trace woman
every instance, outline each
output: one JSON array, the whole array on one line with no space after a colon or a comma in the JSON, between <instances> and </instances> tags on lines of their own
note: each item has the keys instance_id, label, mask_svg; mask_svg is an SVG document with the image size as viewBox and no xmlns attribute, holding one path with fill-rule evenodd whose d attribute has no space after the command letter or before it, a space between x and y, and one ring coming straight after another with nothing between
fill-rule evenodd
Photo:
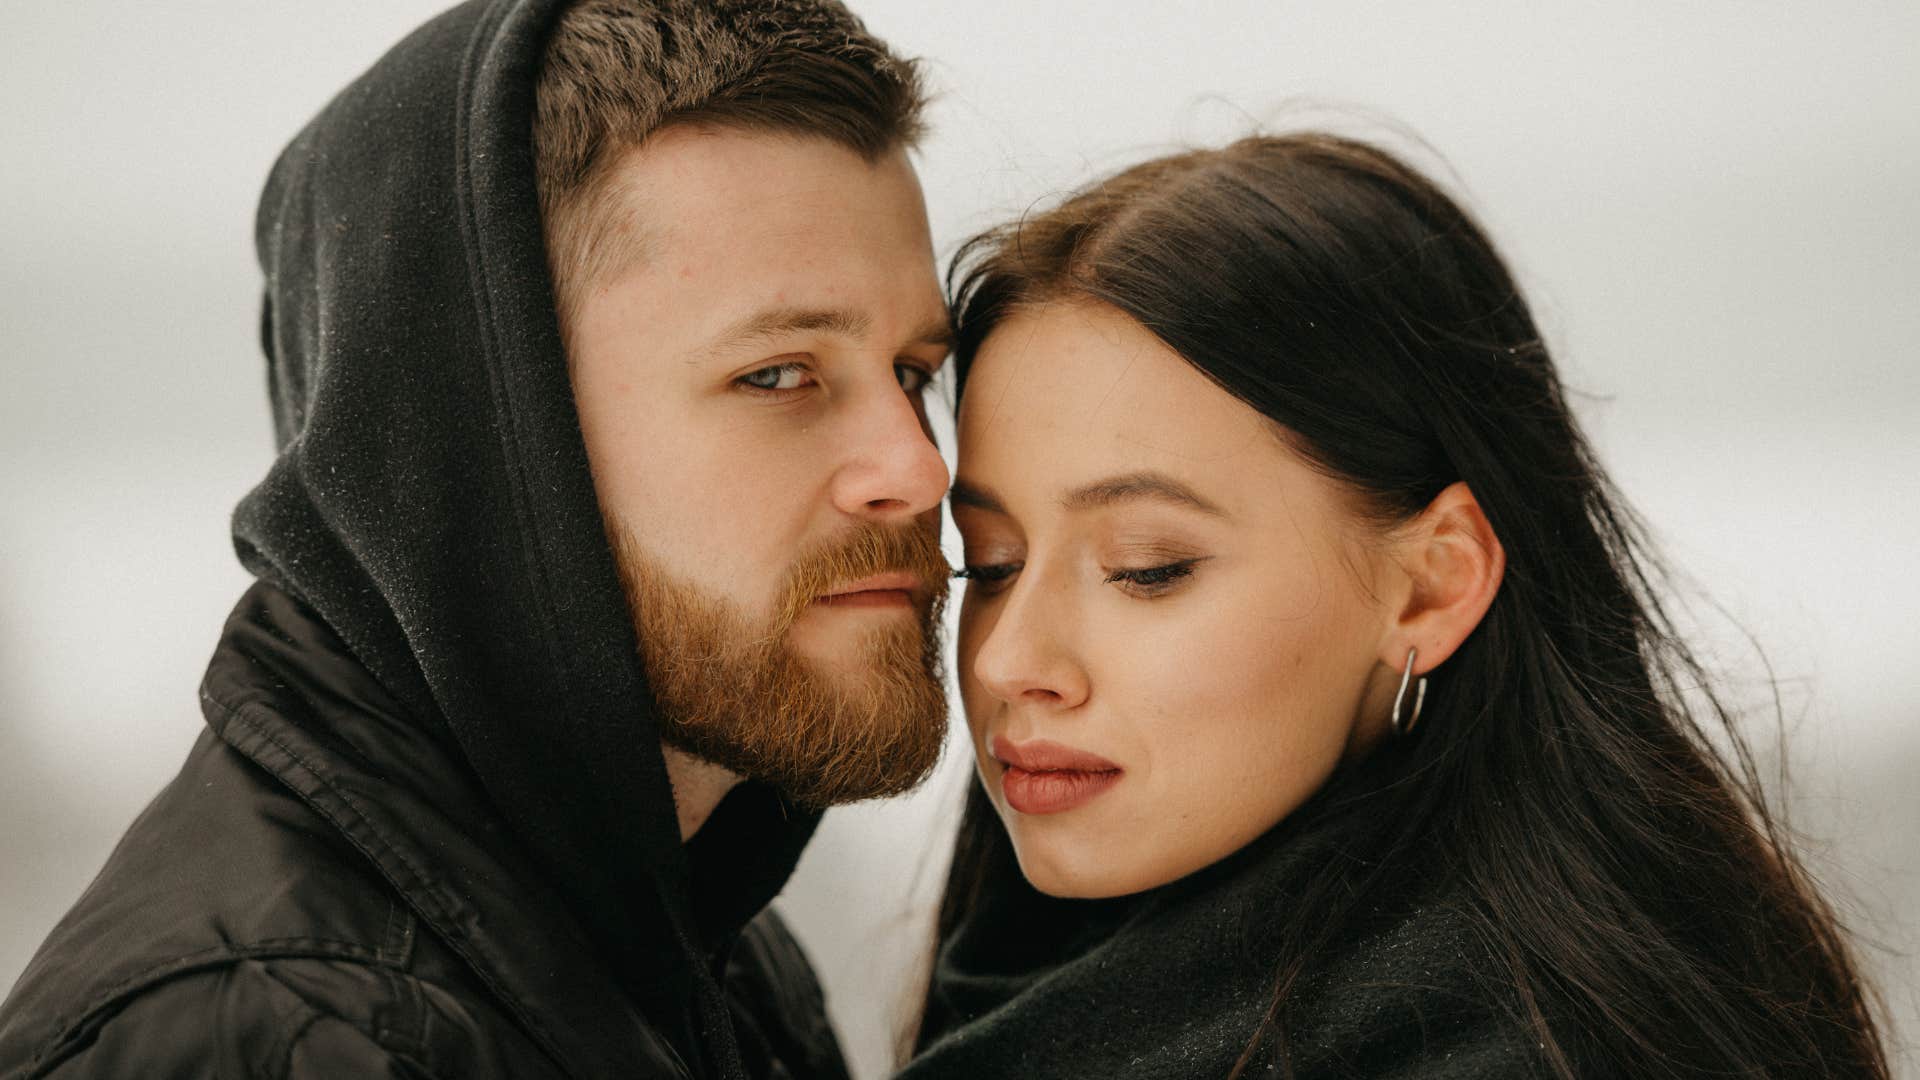
<instances>
[{"instance_id":1,"label":"woman","mask_svg":"<svg viewBox=\"0 0 1920 1080\"><path fill-rule=\"evenodd\" d=\"M1835 919L1774 831L1727 713L1695 689L1701 675L1661 610L1639 529L1607 484L1572 419L1528 308L1484 234L1434 185L1383 151L1331 136L1262 137L1142 164L969 245L956 267L961 392L954 514L966 547L958 672L979 765L940 916L941 942L911 1077L1886 1076L1869 1000Z\"/></svg>"}]
</instances>

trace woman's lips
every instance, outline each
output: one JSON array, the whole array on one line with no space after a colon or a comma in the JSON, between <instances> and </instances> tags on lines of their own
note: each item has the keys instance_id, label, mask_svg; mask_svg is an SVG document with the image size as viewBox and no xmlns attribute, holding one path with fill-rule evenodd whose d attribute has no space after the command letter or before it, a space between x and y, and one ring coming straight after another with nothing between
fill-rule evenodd
<instances>
[{"instance_id":1,"label":"woman's lips","mask_svg":"<svg viewBox=\"0 0 1920 1080\"><path fill-rule=\"evenodd\" d=\"M1020 813L1038 815L1058 813L1081 806L1113 787L1124 773L1119 766L1099 756L1041 739L1018 744L997 735L991 741L990 754L1003 765L1002 788L1008 805Z\"/></svg>"},{"instance_id":2,"label":"woman's lips","mask_svg":"<svg viewBox=\"0 0 1920 1080\"><path fill-rule=\"evenodd\" d=\"M1041 815L1063 812L1085 804L1117 783L1122 774L1118 771L1030 771L1007 765L1002 776L1003 793L1009 806L1022 814Z\"/></svg>"}]
</instances>

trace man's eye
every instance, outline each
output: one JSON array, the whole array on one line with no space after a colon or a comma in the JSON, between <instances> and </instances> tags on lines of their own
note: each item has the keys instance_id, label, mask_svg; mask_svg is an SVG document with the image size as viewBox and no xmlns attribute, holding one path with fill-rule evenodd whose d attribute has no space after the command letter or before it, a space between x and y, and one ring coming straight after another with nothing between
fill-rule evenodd
<instances>
[{"instance_id":1,"label":"man's eye","mask_svg":"<svg viewBox=\"0 0 1920 1080\"><path fill-rule=\"evenodd\" d=\"M895 364L894 369L899 385L910 395L921 393L934 377L930 371L913 364Z\"/></svg>"},{"instance_id":2,"label":"man's eye","mask_svg":"<svg viewBox=\"0 0 1920 1080\"><path fill-rule=\"evenodd\" d=\"M796 362L790 362L760 369L740 377L737 382L755 390L772 392L798 389L811 384L812 379L804 364Z\"/></svg>"}]
</instances>

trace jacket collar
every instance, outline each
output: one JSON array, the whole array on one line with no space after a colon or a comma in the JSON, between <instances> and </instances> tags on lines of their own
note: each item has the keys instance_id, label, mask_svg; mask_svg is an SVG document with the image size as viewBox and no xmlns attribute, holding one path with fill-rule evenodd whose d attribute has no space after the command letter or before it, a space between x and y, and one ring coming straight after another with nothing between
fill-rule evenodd
<instances>
[{"instance_id":1,"label":"jacket collar","mask_svg":"<svg viewBox=\"0 0 1920 1080\"><path fill-rule=\"evenodd\" d=\"M323 623L277 587L262 583L250 588L229 620L200 690L207 722L220 738L286 785L368 859L405 902L477 973L510 1012L569 1073L582 1076L618 1075L639 1062L675 1059L661 1032L686 1029L690 982L704 975L688 970L665 919L654 918L656 963L646 979L623 988L601 959L602 955L453 754L436 737L410 719Z\"/></svg>"}]
</instances>

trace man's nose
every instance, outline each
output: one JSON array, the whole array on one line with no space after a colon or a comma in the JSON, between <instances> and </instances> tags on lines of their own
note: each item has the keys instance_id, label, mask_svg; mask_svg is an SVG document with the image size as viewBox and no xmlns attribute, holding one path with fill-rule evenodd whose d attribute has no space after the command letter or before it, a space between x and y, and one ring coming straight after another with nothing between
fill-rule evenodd
<instances>
[{"instance_id":1,"label":"man's nose","mask_svg":"<svg viewBox=\"0 0 1920 1080\"><path fill-rule=\"evenodd\" d=\"M936 507L944 496L949 478L947 467L931 437L921 407L908 392L896 384L864 395L843 426L849 452L834 478L832 498L843 513L871 520L905 521Z\"/></svg>"}]
</instances>

